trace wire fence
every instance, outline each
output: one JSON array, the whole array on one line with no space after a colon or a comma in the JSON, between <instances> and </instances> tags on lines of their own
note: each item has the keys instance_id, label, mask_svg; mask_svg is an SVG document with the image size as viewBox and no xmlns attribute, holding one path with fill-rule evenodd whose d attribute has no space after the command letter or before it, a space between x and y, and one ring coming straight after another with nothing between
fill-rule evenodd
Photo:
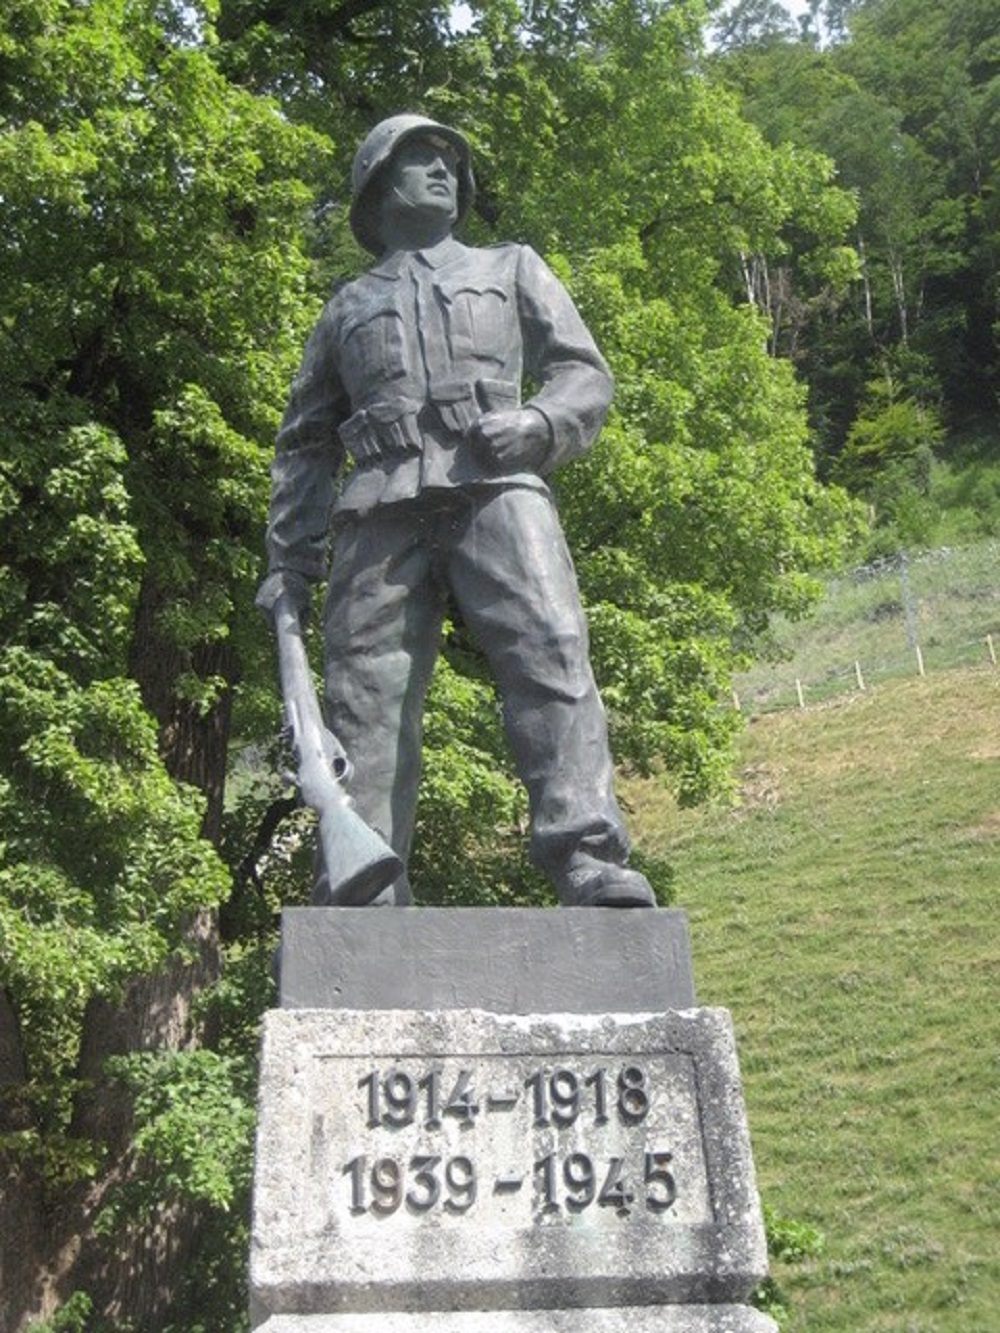
<instances>
[{"instance_id":1,"label":"wire fence","mask_svg":"<svg viewBox=\"0 0 1000 1333\"><path fill-rule=\"evenodd\" d=\"M814 705L847 693L864 691L882 681L961 667L996 669L1000 651L1000 541L986 541L970 547L947 547L925 552L906 552L857 568L831 581L822 602L808 623L776 623L773 654L736 679L733 706L756 713Z\"/></svg>"}]
</instances>

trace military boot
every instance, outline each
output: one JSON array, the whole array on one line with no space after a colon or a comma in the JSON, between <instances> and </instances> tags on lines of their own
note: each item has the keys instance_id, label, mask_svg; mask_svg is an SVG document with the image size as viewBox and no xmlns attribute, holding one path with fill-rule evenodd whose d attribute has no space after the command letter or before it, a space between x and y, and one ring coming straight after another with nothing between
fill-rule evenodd
<instances>
[{"instance_id":1,"label":"military boot","mask_svg":"<svg viewBox=\"0 0 1000 1333\"><path fill-rule=\"evenodd\" d=\"M579 855L571 859L565 868L553 877L563 906L625 907L656 907L656 901L651 885L641 873L629 867L602 861L588 855Z\"/></svg>"}]
</instances>

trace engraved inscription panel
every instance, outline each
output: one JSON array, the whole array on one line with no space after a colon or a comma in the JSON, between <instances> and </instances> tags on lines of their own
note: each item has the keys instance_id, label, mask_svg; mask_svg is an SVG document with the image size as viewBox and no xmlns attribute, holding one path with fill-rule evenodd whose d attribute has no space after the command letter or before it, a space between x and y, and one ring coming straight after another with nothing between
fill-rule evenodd
<instances>
[{"instance_id":1,"label":"engraved inscription panel","mask_svg":"<svg viewBox=\"0 0 1000 1333\"><path fill-rule=\"evenodd\" d=\"M698 1112L694 1062L688 1054L605 1055L567 1051L540 1055L479 1054L396 1058L317 1056L311 1081L311 1145L307 1189L312 1196L308 1212L319 1229L359 1238L427 1227L460 1228L472 1222L498 1228L600 1227L619 1230L635 1226L710 1223L713 1218Z\"/></svg>"}]
</instances>

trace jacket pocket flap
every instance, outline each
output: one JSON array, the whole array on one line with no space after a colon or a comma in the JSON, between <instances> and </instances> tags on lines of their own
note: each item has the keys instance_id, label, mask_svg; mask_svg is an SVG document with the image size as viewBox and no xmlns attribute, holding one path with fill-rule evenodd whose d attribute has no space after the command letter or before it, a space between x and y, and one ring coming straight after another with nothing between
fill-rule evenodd
<instances>
[{"instance_id":1,"label":"jacket pocket flap","mask_svg":"<svg viewBox=\"0 0 1000 1333\"><path fill-rule=\"evenodd\" d=\"M365 409L370 420L380 424L390 424L407 415L414 415L420 410L420 404L414 400L406 398L395 398L397 399L380 400L372 403Z\"/></svg>"},{"instance_id":2,"label":"jacket pocket flap","mask_svg":"<svg viewBox=\"0 0 1000 1333\"><path fill-rule=\"evenodd\" d=\"M436 404L445 404L466 401L475 401L475 396L472 384L467 381L453 381L449 382L437 382L433 384L430 395L432 401Z\"/></svg>"},{"instance_id":3,"label":"jacket pocket flap","mask_svg":"<svg viewBox=\"0 0 1000 1333\"><path fill-rule=\"evenodd\" d=\"M466 278L436 284L443 298L449 302L453 302L461 293L470 293L477 296L492 294L506 302L508 295L507 290L501 285L495 282Z\"/></svg>"},{"instance_id":4,"label":"jacket pocket flap","mask_svg":"<svg viewBox=\"0 0 1000 1333\"><path fill-rule=\"evenodd\" d=\"M366 428L367 422L367 412L364 408L356 412L339 426L338 433L342 441L349 447L353 441L356 441Z\"/></svg>"},{"instance_id":5,"label":"jacket pocket flap","mask_svg":"<svg viewBox=\"0 0 1000 1333\"><path fill-rule=\"evenodd\" d=\"M480 403L484 411L490 411L499 408L513 407L519 405L520 395L518 386L512 382L488 378L478 379L476 386Z\"/></svg>"},{"instance_id":6,"label":"jacket pocket flap","mask_svg":"<svg viewBox=\"0 0 1000 1333\"><path fill-rule=\"evenodd\" d=\"M345 345L359 330L369 325L377 319L391 317L402 319L401 313L394 304L384 302L377 305L373 305L352 311L345 319L340 332L340 342Z\"/></svg>"}]
</instances>

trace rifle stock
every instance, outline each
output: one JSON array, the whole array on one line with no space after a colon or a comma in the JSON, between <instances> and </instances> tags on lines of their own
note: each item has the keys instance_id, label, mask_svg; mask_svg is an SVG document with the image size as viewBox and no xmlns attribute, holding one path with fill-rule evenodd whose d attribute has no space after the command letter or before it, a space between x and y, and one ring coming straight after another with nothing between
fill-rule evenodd
<instances>
[{"instance_id":1,"label":"rifle stock","mask_svg":"<svg viewBox=\"0 0 1000 1333\"><path fill-rule=\"evenodd\" d=\"M341 784L349 779L352 767L342 746L323 721L303 638L300 616L290 598L284 593L276 600L273 611L278 648L280 678L286 721L296 759L295 781L302 801L318 814L320 846L329 882L329 901L334 905L363 905L371 901L403 872L402 862L383 839L358 816Z\"/></svg>"}]
</instances>

